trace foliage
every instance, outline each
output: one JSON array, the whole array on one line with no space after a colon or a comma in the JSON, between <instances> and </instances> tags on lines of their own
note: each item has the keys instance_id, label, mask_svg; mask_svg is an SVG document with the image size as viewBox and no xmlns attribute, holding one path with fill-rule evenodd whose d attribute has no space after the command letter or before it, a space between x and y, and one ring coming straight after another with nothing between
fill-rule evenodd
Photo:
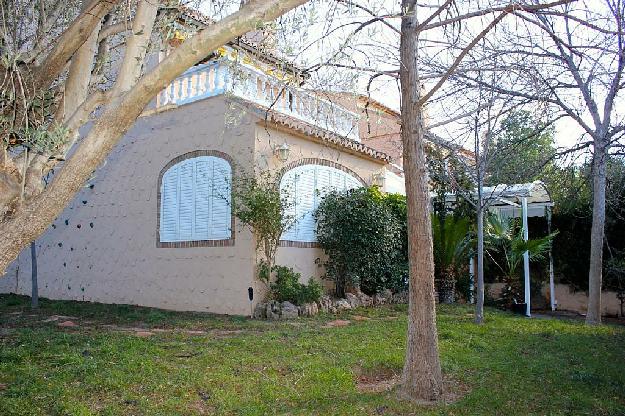
<instances>
[{"instance_id":1,"label":"foliage","mask_svg":"<svg viewBox=\"0 0 625 416\"><path fill-rule=\"evenodd\" d=\"M539 178L546 167L552 167L552 160L555 155L554 140L554 128L537 119L529 111L518 111L512 113L501 122L501 131L495 138L494 147L488 169L489 173L488 181L490 185L522 183L531 182Z\"/></svg>"},{"instance_id":2,"label":"foliage","mask_svg":"<svg viewBox=\"0 0 625 416\"><path fill-rule=\"evenodd\" d=\"M624 311L623 307L625 303L625 252L619 252L613 254L607 262L606 269L606 286L607 286L616 291L617 297L620 301L620 315L624 317Z\"/></svg>"},{"instance_id":3,"label":"foliage","mask_svg":"<svg viewBox=\"0 0 625 416\"><path fill-rule=\"evenodd\" d=\"M428 172L434 196L432 199L433 212L440 217L443 218L447 215L452 213L452 207L446 203L446 195L461 190L470 190L474 187L473 182L466 171L465 163L460 160L463 156L458 154L444 149L432 146L427 148L427 156ZM453 206L453 214L459 217L465 217L473 219L475 216L475 209L466 198L457 198Z\"/></svg>"},{"instance_id":4,"label":"foliage","mask_svg":"<svg viewBox=\"0 0 625 416\"><path fill-rule=\"evenodd\" d=\"M407 253L402 251L406 247L405 238L405 227L398 216L405 215L405 206L401 201L401 197L392 196L388 199L375 187L350 190L346 192L332 192L323 199L315 215L318 221L317 238L328 257L326 264L326 277L335 282L337 295L343 296L347 286L359 286L364 293L371 294L377 293L385 289L398 289L406 284Z\"/></svg>"},{"instance_id":5,"label":"foliage","mask_svg":"<svg viewBox=\"0 0 625 416\"><path fill-rule=\"evenodd\" d=\"M250 228L256 239L257 250L261 250L264 257L258 264L258 277L267 284L271 280L270 272L275 262L275 256L281 235L292 225L295 219L286 213L291 204L286 194L280 192L278 181L270 172L264 172L258 175L241 175L234 179L232 189L233 213L242 223Z\"/></svg>"},{"instance_id":6,"label":"foliage","mask_svg":"<svg viewBox=\"0 0 625 416\"><path fill-rule=\"evenodd\" d=\"M275 281L270 286L272 298L280 302L287 301L296 305L300 305L319 301L323 293L323 286L312 278L310 278L307 285L300 283L301 274L296 272L290 267L276 265L272 268L275 273Z\"/></svg>"},{"instance_id":7,"label":"foliage","mask_svg":"<svg viewBox=\"0 0 625 416\"><path fill-rule=\"evenodd\" d=\"M468 253L470 246L470 221L466 218L460 218L450 215L442 217L432 213L432 233L436 283L440 301L446 303L450 303L454 301L455 286L457 281L460 269L464 267L468 260Z\"/></svg>"},{"instance_id":8,"label":"foliage","mask_svg":"<svg viewBox=\"0 0 625 416\"><path fill-rule=\"evenodd\" d=\"M540 238L524 240L523 230L515 219L506 219L492 214L488 219L485 229L485 244L488 251L498 251L502 254L503 264L495 262L497 267L503 272L505 285L502 291L502 298L506 306L516 303L521 303L522 295L520 277L517 273L524 257L524 253L528 252L530 262L540 261L544 259L557 232ZM490 258L494 260L495 256L491 254Z\"/></svg>"},{"instance_id":9,"label":"foliage","mask_svg":"<svg viewBox=\"0 0 625 416\"><path fill-rule=\"evenodd\" d=\"M450 268L456 268L460 265L464 265L465 261L468 261L468 252L470 245L470 221L466 218L458 218L454 216L447 216L443 219L433 214L432 217L432 227L433 247L435 263L442 270Z\"/></svg>"},{"instance_id":10,"label":"foliage","mask_svg":"<svg viewBox=\"0 0 625 416\"><path fill-rule=\"evenodd\" d=\"M579 166L560 167L548 173L545 179L554 202L552 226L560 232L554 239L554 261L555 271L561 283L568 283L576 290L586 290L588 286L588 261L590 254L590 242L589 237L592 224L592 195L591 166L589 162ZM625 250L625 170L625 158L613 156L607 162L607 174L605 244L607 253ZM606 279L604 287L609 290L616 290L612 279ZM610 256L606 254L604 258L604 274L607 275Z\"/></svg>"},{"instance_id":11,"label":"foliage","mask_svg":"<svg viewBox=\"0 0 625 416\"><path fill-rule=\"evenodd\" d=\"M323 328L329 317L301 318L297 326L281 321L269 322L203 313L178 312L125 305L111 305L42 299L40 311L30 311L28 298L0 294L1 337L0 342L0 414L7 416L55 414L157 415L232 414L260 415L275 414L308 415L480 415L568 414L613 415L625 414L625 327L612 325L586 326L573 320L527 319L491 309L487 327L473 325L472 306L440 305L436 312L442 364L447 376L467 393L458 402L425 407L397 399L395 394L361 394L354 386L359 375L374 376L400 374L404 359L407 314L405 305L347 311L341 318L353 321L347 328ZM67 331L48 318L69 315L78 326ZM128 328L142 327L155 334L148 338L137 337L133 331L120 331L111 324ZM354 314L369 316L370 320L352 320Z\"/></svg>"}]
</instances>

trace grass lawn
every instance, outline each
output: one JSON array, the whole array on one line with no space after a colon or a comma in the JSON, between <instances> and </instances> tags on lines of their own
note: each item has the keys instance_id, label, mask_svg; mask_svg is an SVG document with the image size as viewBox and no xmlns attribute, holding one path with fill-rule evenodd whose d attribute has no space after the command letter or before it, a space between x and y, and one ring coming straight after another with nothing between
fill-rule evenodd
<instances>
[{"instance_id":1,"label":"grass lawn","mask_svg":"<svg viewBox=\"0 0 625 416\"><path fill-rule=\"evenodd\" d=\"M377 378L385 379L401 371L405 346L406 306L356 310L338 317L351 322L345 327L324 327L327 322L338 318L328 315L288 322L264 322L202 314L171 312L147 308L42 300L39 312L30 311L27 298L0 295L0 415L167 415L222 414L260 415L273 414L306 415L531 415L625 415L625 327L614 326L586 327L581 322L543 319L529 319L487 309L487 324L478 327L472 323L472 309L464 306L440 306L438 317L440 346L444 373L467 395L453 404L427 408L396 400L394 391L359 392L356 381L372 382ZM65 320L77 323L76 327L59 327Z\"/></svg>"}]
</instances>

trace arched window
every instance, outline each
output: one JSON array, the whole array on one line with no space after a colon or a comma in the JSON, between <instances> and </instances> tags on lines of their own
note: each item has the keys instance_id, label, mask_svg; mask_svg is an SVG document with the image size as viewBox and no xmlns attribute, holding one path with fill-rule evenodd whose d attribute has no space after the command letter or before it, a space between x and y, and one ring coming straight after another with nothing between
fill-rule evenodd
<instances>
[{"instance_id":1,"label":"arched window","mask_svg":"<svg viewBox=\"0 0 625 416\"><path fill-rule=\"evenodd\" d=\"M313 215L323 197L331 191L336 190L341 191L361 187L362 183L355 177L337 168L320 165L309 164L298 166L286 172L281 179L280 188L281 193L289 202L289 211L287 215L293 216L296 221L282 236L282 240L301 242L316 242L316 222Z\"/></svg>"},{"instance_id":2,"label":"arched window","mask_svg":"<svg viewBox=\"0 0 625 416\"><path fill-rule=\"evenodd\" d=\"M159 242L164 243L170 243L230 239L232 234L231 197L231 186L232 170L228 161L222 158L214 156L203 155L197 157L187 158L169 167L162 176L160 187L160 207Z\"/></svg>"}]
</instances>

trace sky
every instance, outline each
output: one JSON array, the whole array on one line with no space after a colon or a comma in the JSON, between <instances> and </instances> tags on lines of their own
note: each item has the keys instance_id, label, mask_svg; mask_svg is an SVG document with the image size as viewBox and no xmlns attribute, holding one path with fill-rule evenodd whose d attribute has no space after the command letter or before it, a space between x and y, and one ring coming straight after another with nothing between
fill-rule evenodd
<instances>
[{"instance_id":1,"label":"sky","mask_svg":"<svg viewBox=\"0 0 625 416\"><path fill-rule=\"evenodd\" d=\"M399 35L379 22L366 27L355 36L350 37L359 23L370 19L371 15L353 6L349 8L327 0L315 0L279 21L278 28L283 30L279 48L286 53L301 66L310 68L320 62L329 62L334 55L334 62L381 70L398 68ZM314 73L309 86L316 89L355 90L361 93L366 93L371 72L358 72L330 67L326 67ZM394 109L399 109L400 105L398 84L396 79L386 76L375 78L371 85L371 93L372 97ZM583 133L582 128L569 117L556 122L555 127L556 146L571 147L578 142ZM397 0L359 0L359 4L365 5L380 15L390 15L397 14L399 9ZM430 105L428 111L432 120L443 120L447 109L458 103L458 98L450 100L433 101ZM492 20L493 16L489 15L481 18L472 19L465 24L462 32L466 39L470 39ZM431 45L446 39L445 34L435 31L428 32L424 47L433 50ZM479 3L482 7L488 3L495 3L497 0L471 0L457 3L467 11ZM218 2L208 2L200 9L214 16ZM591 9L601 2L598 0L581 1L582 6ZM451 60L457 55L457 51L448 51L438 48L437 54L448 54ZM399 19L390 17L384 20L397 29L400 23ZM335 56L338 46L344 43L348 46L344 54ZM617 114L625 115L625 105L622 99L618 104ZM453 125L442 132L453 136L459 127ZM426 81L426 89L436 81ZM231 8L238 5L238 0L231 4ZM589 122L587 114L584 118ZM220 9L222 13L227 9Z\"/></svg>"}]
</instances>

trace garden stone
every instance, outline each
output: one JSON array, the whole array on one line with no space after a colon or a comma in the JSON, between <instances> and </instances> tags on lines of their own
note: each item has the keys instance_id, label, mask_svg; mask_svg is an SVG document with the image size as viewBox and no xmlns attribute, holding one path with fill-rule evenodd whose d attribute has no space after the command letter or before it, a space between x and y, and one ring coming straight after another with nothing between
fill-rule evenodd
<instances>
[{"instance_id":1,"label":"garden stone","mask_svg":"<svg viewBox=\"0 0 625 416\"><path fill-rule=\"evenodd\" d=\"M351 308L355 308L359 306L361 306L361 302L357 295L356 295L352 293L346 293L346 300L349 304Z\"/></svg>"},{"instance_id":2,"label":"garden stone","mask_svg":"<svg viewBox=\"0 0 625 416\"><path fill-rule=\"evenodd\" d=\"M319 309L324 312L332 312L333 305L333 301L332 300L329 296L325 295L320 298L319 303Z\"/></svg>"},{"instance_id":3,"label":"garden stone","mask_svg":"<svg viewBox=\"0 0 625 416\"><path fill-rule=\"evenodd\" d=\"M281 318L284 319L290 319L297 318L299 315L299 309L293 304L287 301L283 301L281 305Z\"/></svg>"},{"instance_id":4,"label":"garden stone","mask_svg":"<svg viewBox=\"0 0 625 416\"><path fill-rule=\"evenodd\" d=\"M334 306L338 311L343 310L351 309L351 306L347 300L343 299L339 299L334 302Z\"/></svg>"},{"instance_id":5,"label":"garden stone","mask_svg":"<svg viewBox=\"0 0 625 416\"><path fill-rule=\"evenodd\" d=\"M373 296L373 305L382 305L387 302L386 301L386 300L382 294L378 293Z\"/></svg>"},{"instance_id":6,"label":"garden stone","mask_svg":"<svg viewBox=\"0 0 625 416\"><path fill-rule=\"evenodd\" d=\"M312 302L314 303L309 303L303 304L299 309L301 317L302 316L312 316L316 315L319 311L319 308L317 304L317 303Z\"/></svg>"},{"instance_id":7,"label":"garden stone","mask_svg":"<svg viewBox=\"0 0 625 416\"><path fill-rule=\"evenodd\" d=\"M392 299L392 303L399 304L403 304L408 303L408 291L404 291L406 290L393 294Z\"/></svg>"},{"instance_id":8,"label":"garden stone","mask_svg":"<svg viewBox=\"0 0 625 416\"><path fill-rule=\"evenodd\" d=\"M267 304L262 302L257 304L254 310L253 314L253 318L256 319L263 319L267 318Z\"/></svg>"},{"instance_id":9,"label":"garden stone","mask_svg":"<svg viewBox=\"0 0 625 416\"><path fill-rule=\"evenodd\" d=\"M372 306L373 304L373 298L360 291L359 291L355 293L359 300L361 305L367 307Z\"/></svg>"},{"instance_id":10,"label":"garden stone","mask_svg":"<svg viewBox=\"0 0 625 416\"><path fill-rule=\"evenodd\" d=\"M276 320L280 319L280 307L279 303L275 302L269 302L266 307L266 318L270 320Z\"/></svg>"}]
</instances>

